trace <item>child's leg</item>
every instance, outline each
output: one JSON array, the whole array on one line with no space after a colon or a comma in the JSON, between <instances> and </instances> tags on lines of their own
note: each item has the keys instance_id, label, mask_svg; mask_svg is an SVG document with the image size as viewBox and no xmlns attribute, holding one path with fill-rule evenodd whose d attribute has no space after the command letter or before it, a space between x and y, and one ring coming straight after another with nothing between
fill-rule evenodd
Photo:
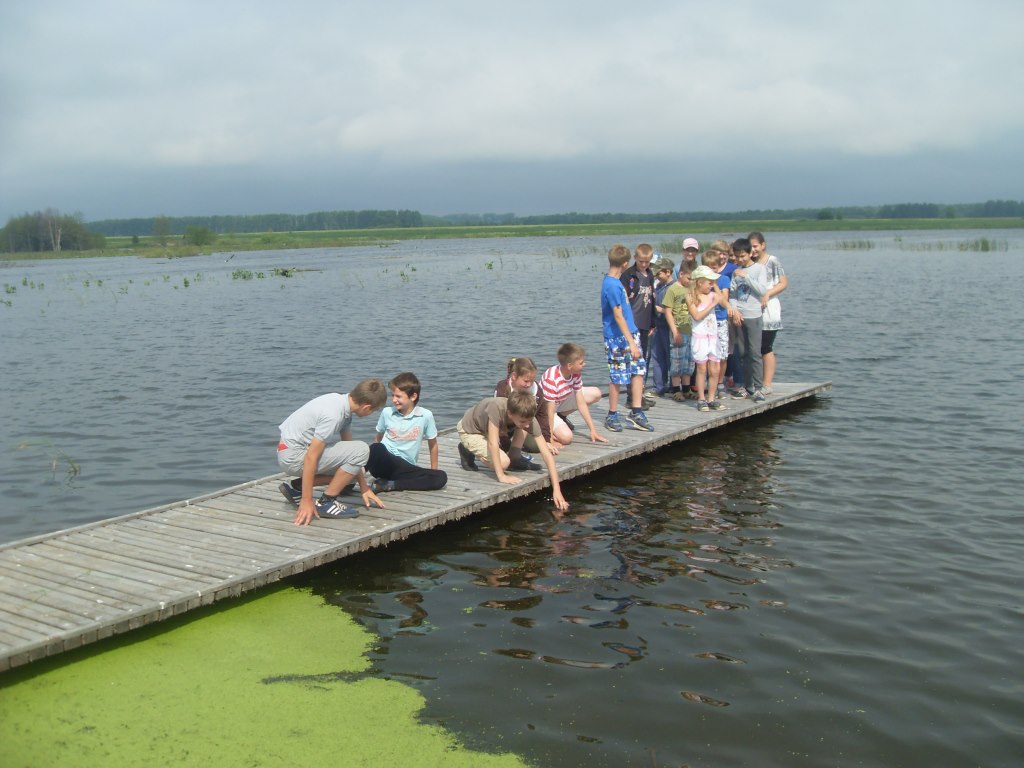
<instances>
[{"instance_id":1,"label":"child's leg","mask_svg":"<svg viewBox=\"0 0 1024 768\"><path fill-rule=\"evenodd\" d=\"M721 365L720 361L710 358L707 364L708 370L708 384L707 401L714 401L717 397L717 382L721 376Z\"/></svg>"},{"instance_id":2,"label":"child's leg","mask_svg":"<svg viewBox=\"0 0 1024 768\"><path fill-rule=\"evenodd\" d=\"M593 386L584 386L581 391L588 406L593 405L603 397L600 388Z\"/></svg>"},{"instance_id":3,"label":"child's leg","mask_svg":"<svg viewBox=\"0 0 1024 768\"><path fill-rule=\"evenodd\" d=\"M631 397L631 407L634 411L642 409L642 404L644 375L638 374L631 377L630 389Z\"/></svg>"},{"instance_id":4,"label":"child's leg","mask_svg":"<svg viewBox=\"0 0 1024 768\"><path fill-rule=\"evenodd\" d=\"M696 385L698 400L702 401L706 400L705 393L705 382L707 370L706 362L695 362L696 374Z\"/></svg>"},{"instance_id":5,"label":"child's leg","mask_svg":"<svg viewBox=\"0 0 1024 768\"><path fill-rule=\"evenodd\" d=\"M691 381L691 375L694 370L694 362L692 352L692 337L685 334L682 338L682 342L680 350L680 369L681 385L684 392L689 389ZM713 396L709 393L709 397ZM710 393L713 393L713 388Z\"/></svg>"},{"instance_id":6,"label":"child's leg","mask_svg":"<svg viewBox=\"0 0 1024 768\"><path fill-rule=\"evenodd\" d=\"M571 443L573 439L573 433L560 415L556 414L554 422L551 426L551 434L553 439L562 445L567 445Z\"/></svg>"}]
</instances>

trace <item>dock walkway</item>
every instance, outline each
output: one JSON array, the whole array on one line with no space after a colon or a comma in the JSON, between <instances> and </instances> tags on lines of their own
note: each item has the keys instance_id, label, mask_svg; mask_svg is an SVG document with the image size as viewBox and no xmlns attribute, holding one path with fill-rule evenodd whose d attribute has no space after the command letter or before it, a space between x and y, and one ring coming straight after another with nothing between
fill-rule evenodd
<instances>
[{"instance_id":1,"label":"dock walkway","mask_svg":"<svg viewBox=\"0 0 1024 768\"><path fill-rule=\"evenodd\" d=\"M276 490L283 476L276 474L192 499L0 546L0 671L53 655L245 592L350 555L372 549L549 487L546 473L523 473L518 485L498 484L490 471L466 472L458 465L457 433L452 428L440 433L440 467L450 475L447 487L439 492L392 492L382 497L388 508L363 510L357 519L316 520L307 528L293 525L295 510ZM649 433L628 429L614 434L598 426L610 444L591 444L578 423L576 440L555 458L563 481L595 472L612 464L827 391L832 382L814 384L778 384L765 403L729 400L727 410L700 414L694 406L661 399L649 415L657 431ZM596 424L606 410L599 405L594 410Z\"/></svg>"}]
</instances>

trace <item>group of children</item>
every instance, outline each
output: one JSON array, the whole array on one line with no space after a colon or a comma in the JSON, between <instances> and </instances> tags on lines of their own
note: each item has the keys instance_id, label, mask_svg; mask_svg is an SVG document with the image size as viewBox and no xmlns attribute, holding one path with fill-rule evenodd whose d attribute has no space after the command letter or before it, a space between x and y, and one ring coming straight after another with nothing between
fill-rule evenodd
<instances>
[{"instance_id":1,"label":"group of children","mask_svg":"<svg viewBox=\"0 0 1024 768\"><path fill-rule=\"evenodd\" d=\"M789 284L778 260L766 253L764 237L756 232L729 245L722 241L713 242L697 265L698 241L687 237L678 271L670 259L655 260L652 246L639 244L632 268L630 249L618 244L610 250L601 292L603 334L610 382L605 429L619 433L625 424L637 430L654 431L644 411L652 404L645 389L649 359L654 392L681 401L695 396L700 411L722 410L727 383L736 382L730 396L763 401L770 392L775 368L772 346L781 322L777 296ZM414 373L404 372L385 384L377 379L365 379L347 394L329 393L307 402L279 425L278 464L293 479L280 484L281 494L297 508L295 525L308 525L314 517L352 518L360 512L339 498L357 484L365 506L385 507L378 493L403 490L439 490L447 484L447 474L439 468L438 433L432 412L419 405L421 385ZM493 471L499 483L520 483L513 471L548 471L555 508L567 510L554 457L573 440L574 426L569 417L577 412L589 431L590 442L608 442L596 428L589 408L603 397L599 388L582 384L587 355L581 346L569 342L558 348L558 363L545 370L538 385L536 364L526 356L509 360L506 377L497 383L493 394L469 408L457 424L460 464L464 471L478 471L478 461ZM365 417L380 409L373 444L351 439L351 417ZM629 410L621 418L618 412L620 388L625 389ZM429 468L417 464L424 439L429 448ZM314 501L313 488L326 486ZM544 466L535 463L529 454L539 455ZM385 408L389 388L392 404Z\"/></svg>"},{"instance_id":2,"label":"group of children","mask_svg":"<svg viewBox=\"0 0 1024 768\"><path fill-rule=\"evenodd\" d=\"M652 262L653 249L647 243L637 246L634 267L621 273L635 322L630 329L645 358L650 355L649 372L638 364L631 374L648 378L649 394L668 396L678 401L696 399L699 411L723 410L726 392L733 398L750 398L759 403L772 393L775 368L774 340L782 325L778 295L788 287L788 280L777 258L767 253L764 235L753 231L748 237L735 240L731 245L719 239L708 247L698 263L699 242L691 237L683 241L683 258L678 268L666 257ZM610 334L606 326L605 342L611 366L624 334ZM614 247L609 255L609 275L615 274L623 257ZM618 417L610 401L608 428L615 429Z\"/></svg>"}]
</instances>

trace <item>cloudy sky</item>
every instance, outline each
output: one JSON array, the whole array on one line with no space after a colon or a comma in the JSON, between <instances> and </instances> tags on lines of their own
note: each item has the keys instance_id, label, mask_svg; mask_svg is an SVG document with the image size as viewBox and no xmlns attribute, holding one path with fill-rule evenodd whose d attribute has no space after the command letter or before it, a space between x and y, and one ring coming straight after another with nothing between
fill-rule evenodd
<instances>
[{"instance_id":1,"label":"cloudy sky","mask_svg":"<svg viewBox=\"0 0 1024 768\"><path fill-rule=\"evenodd\" d=\"M464 212L643 212L869 205L896 202L959 202L1024 198L1024 42L1024 4L1020 0L815 2L522 0L518 3L296 0L286 3L225 0L11 0L0 5L0 224L12 215L52 207L87 219L405 207L433 214Z\"/></svg>"}]
</instances>

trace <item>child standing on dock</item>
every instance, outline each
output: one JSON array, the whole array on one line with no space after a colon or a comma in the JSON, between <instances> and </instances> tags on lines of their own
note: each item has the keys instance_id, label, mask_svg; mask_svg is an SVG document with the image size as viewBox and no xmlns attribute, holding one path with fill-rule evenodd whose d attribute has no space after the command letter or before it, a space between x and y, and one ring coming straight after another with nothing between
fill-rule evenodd
<instances>
[{"instance_id":1,"label":"child standing on dock","mask_svg":"<svg viewBox=\"0 0 1024 768\"><path fill-rule=\"evenodd\" d=\"M671 397L678 402L684 401L690 393L691 376L694 370L694 362L691 346L692 329L687 300L692 273L696 267L693 262L685 261L681 264L677 281L667 288L662 299L667 325L667 333L670 343L670 363L669 370L671 386Z\"/></svg>"},{"instance_id":2,"label":"child standing on dock","mask_svg":"<svg viewBox=\"0 0 1024 768\"><path fill-rule=\"evenodd\" d=\"M499 397L485 398L467 410L456 426L460 438L459 451L462 468L468 471L478 471L477 459L492 467L499 482L507 484L517 484L521 479L506 474L511 462L510 455L499 448L500 435L510 427L515 428L512 442L513 450L521 447L527 433L532 434L536 440L539 453L547 469L552 489L552 498L557 509L564 510L569 506L561 492L555 461L541 433L536 418L537 400L529 392L514 390L507 398Z\"/></svg>"},{"instance_id":3,"label":"child standing on dock","mask_svg":"<svg viewBox=\"0 0 1024 768\"><path fill-rule=\"evenodd\" d=\"M734 241L733 248L737 267L733 273L729 297L730 302L741 315L741 324L737 326L736 343L735 347L738 358L742 361L743 381L732 393L733 398L751 397L755 402L764 402L765 396L761 389L763 385L763 370L761 350L763 324L761 298L767 292L766 272L763 265L752 262L752 250L750 241L744 237Z\"/></svg>"},{"instance_id":4,"label":"child standing on dock","mask_svg":"<svg viewBox=\"0 0 1024 768\"><path fill-rule=\"evenodd\" d=\"M652 264L652 270L655 274L654 300L655 304L655 326L652 336L650 361L647 384L658 396L666 395L668 390L671 341L664 307L662 303L665 292L674 281L673 276L675 266L671 259L661 257Z\"/></svg>"},{"instance_id":5,"label":"child standing on dock","mask_svg":"<svg viewBox=\"0 0 1024 768\"><path fill-rule=\"evenodd\" d=\"M588 407L602 398L602 392L596 387L583 385L582 372L586 364L586 351L575 343L564 343L557 352L559 364L549 368L542 377L543 407L546 412L546 419L552 426L551 433L556 444L567 445L573 440L573 426L569 420L569 415L578 410L589 430L591 442L608 442L596 430Z\"/></svg>"},{"instance_id":6,"label":"child standing on dock","mask_svg":"<svg viewBox=\"0 0 1024 768\"><path fill-rule=\"evenodd\" d=\"M699 411L721 410L726 407L715 398L714 390L706 395L706 381L714 382L717 378L720 364L717 323L713 309L724 299L717 286L717 275L708 267L702 265L694 270L691 275L691 283L687 297L687 306L691 322L692 332L691 339L693 360L695 361L698 402L697 406Z\"/></svg>"},{"instance_id":7,"label":"child standing on dock","mask_svg":"<svg viewBox=\"0 0 1024 768\"><path fill-rule=\"evenodd\" d=\"M767 290L761 297L763 329L762 334L761 350L763 365L763 379L762 392L766 395L771 394L776 368L776 359L774 351L774 344L777 332L783 328L781 316L781 304L777 296L788 288L789 281L782 266L776 257L767 253L765 239L762 233L755 231L748 235L752 249L752 260L765 266Z\"/></svg>"},{"instance_id":8,"label":"child standing on dock","mask_svg":"<svg viewBox=\"0 0 1024 768\"><path fill-rule=\"evenodd\" d=\"M375 477L372 487L375 492L410 490L440 490L447 482L447 474L438 468L438 446L436 425L431 411L419 405L421 385L417 377L411 372L397 374L389 383L392 394L392 406L383 409L377 423L375 442L369 446L369 458L365 468ZM420 448L426 438L430 457L430 469L417 465Z\"/></svg>"},{"instance_id":9,"label":"child standing on dock","mask_svg":"<svg viewBox=\"0 0 1024 768\"><path fill-rule=\"evenodd\" d=\"M386 399L385 385L378 379L362 380L350 393L329 393L313 399L294 412L279 426L280 436L277 452L278 464L284 472L297 478L290 483L284 482L279 487L286 499L298 508L295 525L308 525L313 517L344 518L358 517L359 511L355 508L341 503L337 498L353 479L358 482L364 503L368 508L373 504L383 508L383 504L367 483L363 468L369 457L369 447L365 442L353 440L350 429L352 416L365 417L382 407ZM313 487L327 485L318 500L313 500Z\"/></svg>"},{"instance_id":10,"label":"child standing on dock","mask_svg":"<svg viewBox=\"0 0 1024 768\"><path fill-rule=\"evenodd\" d=\"M609 269L603 280L601 298L603 333L609 369L609 409L605 421L605 428L619 433L623 428L617 409L620 391L620 387L627 387L631 406L627 421L635 430L654 431L642 409L642 391L646 370L646 361L640 346L640 335L634 322L625 289L620 281L623 272L630 259L630 250L623 245L617 244L611 248L608 255Z\"/></svg>"}]
</instances>

